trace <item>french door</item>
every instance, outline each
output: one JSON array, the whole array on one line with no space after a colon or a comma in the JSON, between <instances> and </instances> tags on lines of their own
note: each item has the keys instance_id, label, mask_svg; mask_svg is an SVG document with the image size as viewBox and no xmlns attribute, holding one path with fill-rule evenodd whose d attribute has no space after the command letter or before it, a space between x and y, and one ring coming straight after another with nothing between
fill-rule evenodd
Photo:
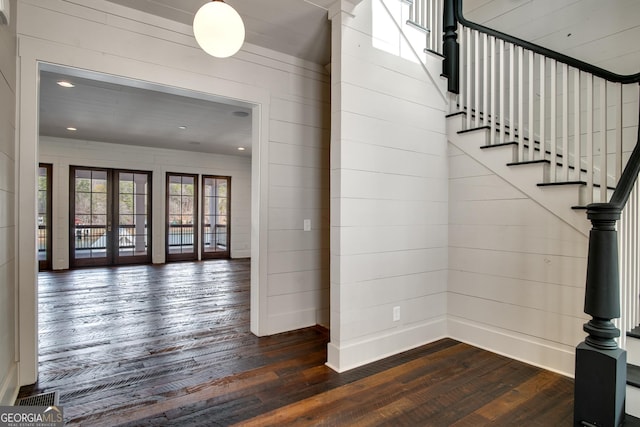
<instances>
[{"instance_id":1,"label":"french door","mask_svg":"<svg viewBox=\"0 0 640 427\"><path fill-rule=\"evenodd\" d=\"M166 189L167 193L166 253L166 260L172 261L198 260L198 219L197 215L198 195L198 175L173 173L167 173L167 184Z\"/></svg>"},{"instance_id":2,"label":"french door","mask_svg":"<svg viewBox=\"0 0 640 427\"><path fill-rule=\"evenodd\" d=\"M202 178L202 203L203 207L202 218L202 259L219 258L229 258L230 254L230 177L204 175Z\"/></svg>"},{"instance_id":3,"label":"french door","mask_svg":"<svg viewBox=\"0 0 640 427\"><path fill-rule=\"evenodd\" d=\"M70 167L70 267L99 266L134 263L147 263L151 261L151 218L150 213L151 172L98 168Z\"/></svg>"},{"instance_id":4,"label":"french door","mask_svg":"<svg viewBox=\"0 0 640 427\"><path fill-rule=\"evenodd\" d=\"M52 207L52 165L40 163L38 171L38 199L37 203L38 215L37 237L38 247L38 258L39 270L46 270L51 269L52 237L51 229Z\"/></svg>"}]
</instances>

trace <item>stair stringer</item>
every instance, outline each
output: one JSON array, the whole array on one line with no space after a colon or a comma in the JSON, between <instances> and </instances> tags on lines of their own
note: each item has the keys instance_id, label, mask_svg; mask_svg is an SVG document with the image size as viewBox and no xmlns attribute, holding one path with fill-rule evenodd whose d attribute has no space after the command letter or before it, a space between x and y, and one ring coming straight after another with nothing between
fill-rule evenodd
<instances>
[{"instance_id":1,"label":"stair stringer","mask_svg":"<svg viewBox=\"0 0 640 427\"><path fill-rule=\"evenodd\" d=\"M629 366L633 365L636 367L640 366L640 338L638 338L634 335L627 333L626 341L628 381L626 387L626 413L640 418L640 387L638 387L637 378L637 367L633 373L632 370L634 368ZM633 377L634 381L629 381L630 377Z\"/></svg>"},{"instance_id":2,"label":"stair stringer","mask_svg":"<svg viewBox=\"0 0 640 427\"><path fill-rule=\"evenodd\" d=\"M578 205L580 200L580 189L573 185L569 186L541 187L537 184L544 182L545 164L534 165L508 166L513 160L513 151L507 148L494 153L489 153L481 147L486 145L490 129L481 129L473 132L457 133L463 128L464 114L458 114L447 118L447 129L448 141L457 148L509 183L541 206L587 237L591 227L584 211L572 209L573 205Z\"/></svg>"}]
</instances>

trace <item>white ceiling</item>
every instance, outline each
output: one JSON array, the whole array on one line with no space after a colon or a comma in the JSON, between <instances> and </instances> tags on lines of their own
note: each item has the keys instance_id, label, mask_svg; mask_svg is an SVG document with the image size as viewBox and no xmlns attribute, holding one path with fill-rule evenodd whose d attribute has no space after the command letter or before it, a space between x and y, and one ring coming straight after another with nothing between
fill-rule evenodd
<instances>
[{"instance_id":1,"label":"white ceiling","mask_svg":"<svg viewBox=\"0 0 640 427\"><path fill-rule=\"evenodd\" d=\"M40 134L49 136L190 151L247 156L251 155L252 106L237 103L223 102L194 93L166 88L154 87L149 84L53 66L45 66L40 76ZM75 87L65 88L58 85L59 80L71 82ZM75 127L77 131L69 131L66 127ZM237 147L244 147L245 151L239 151Z\"/></svg>"},{"instance_id":2,"label":"white ceiling","mask_svg":"<svg viewBox=\"0 0 640 427\"><path fill-rule=\"evenodd\" d=\"M489 27L595 65L618 74L627 75L640 73L640 0L463 0L463 13L466 19Z\"/></svg>"},{"instance_id":3,"label":"white ceiling","mask_svg":"<svg viewBox=\"0 0 640 427\"><path fill-rule=\"evenodd\" d=\"M330 26L327 16L327 8L337 0L224 0L241 14L245 26L247 43L264 47L324 65L330 63ZM200 7L212 0L108 0L108 1L188 25L192 25L194 15Z\"/></svg>"},{"instance_id":4,"label":"white ceiling","mask_svg":"<svg viewBox=\"0 0 640 427\"><path fill-rule=\"evenodd\" d=\"M251 156L251 116L241 117L234 115L235 111L252 112L249 105L228 105L228 101L122 79L52 66L43 71L41 82L40 132L44 135L194 151ZM640 72L640 0L464 0L465 15L468 19L592 63L621 74L632 74ZM327 18L327 7L336 0L225 0L239 12L245 22L246 42L324 65L330 62L330 23ZM190 25L198 8L211 0L108 0L117 4ZM54 83L65 75L77 85L72 89L62 89ZM79 128L76 132L66 131L67 126ZM245 146L247 151L239 152L237 146Z\"/></svg>"},{"instance_id":5,"label":"white ceiling","mask_svg":"<svg viewBox=\"0 0 640 427\"><path fill-rule=\"evenodd\" d=\"M170 88L154 87L145 83L79 70L47 65L41 73L40 92L40 135L116 143L231 155L251 156L251 105L243 105ZM327 7L336 0L227 0L242 16L246 29L246 42L324 65L330 63L330 25L327 15ZM210 0L108 0L117 4L190 25L197 10ZM76 84L74 88L62 88L55 83L64 79ZM76 127L77 131L68 131L66 127ZM237 147L245 147L245 151L238 151ZM238 117L243 113L250 113L245 117Z\"/></svg>"}]
</instances>

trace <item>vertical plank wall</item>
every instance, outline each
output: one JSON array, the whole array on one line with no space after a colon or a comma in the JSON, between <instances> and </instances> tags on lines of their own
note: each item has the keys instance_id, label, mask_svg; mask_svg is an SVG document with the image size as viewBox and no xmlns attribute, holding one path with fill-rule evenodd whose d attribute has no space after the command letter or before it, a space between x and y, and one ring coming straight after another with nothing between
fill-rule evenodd
<instances>
[{"instance_id":1,"label":"vertical plank wall","mask_svg":"<svg viewBox=\"0 0 640 427\"><path fill-rule=\"evenodd\" d=\"M222 175L231 177L231 258L250 257L251 185L251 161L250 157L228 156L135 146L117 145L99 142L40 136L39 147L39 161L53 165L53 225L52 259L54 269L65 269L69 267L69 165L96 167L102 167L152 171L152 218L153 230L151 251L154 263L165 263L165 177L167 172Z\"/></svg>"},{"instance_id":2,"label":"vertical plank wall","mask_svg":"<svg viewBox=\"0 0 640 427\"><path fill-rule=\"evenodd\" d=\"M12 0L9 3L11 14L9 25L0 25L0 405L12 405L17 391L18 373L16 365L16 296L15 221L15 196L16 188L14 175L16 170L15 135L16 126L15 117L16 82L16 33L15 16L16 2Z\"/></svg>"},{"instance_id":3,"label":"vertical plank wall","mask_svg":"<svg viewBox=\"0 0 640 427\"><path fill-rule=\"evenodd\" d=\"M380 0L364 0L353 10L330 10L332 24L331 248L331 337L327 364L338 371L343 371L446 335L447 239L447 170L444 99L421 66L392 53L373 47L372 39L384 37L383 43L401 50L402 38ZM380 34L372 22L388 24ZM399 313L399 320L393 320L394 307Z\"/></svg>"}]
</instances>

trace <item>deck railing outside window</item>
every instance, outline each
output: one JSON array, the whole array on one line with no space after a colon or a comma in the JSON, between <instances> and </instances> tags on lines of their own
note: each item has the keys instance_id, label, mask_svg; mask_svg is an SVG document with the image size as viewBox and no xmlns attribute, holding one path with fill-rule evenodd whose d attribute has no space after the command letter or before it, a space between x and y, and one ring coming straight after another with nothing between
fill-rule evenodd
<instances>
[{"instance_id":1,"label":"deck railing outside window","mask_svg":"<svg viewBox=\"0 0 640 427\"><path fill-rule=\"evenodd\" d=\"M92 249L106 249L107 244L106 240L107 236L106 230L106 226L102 225L76 225L74 229L75 245L75 250ZM118 248L134 248L137 236L135 233L135 225L120 225L118 236ZM145 238L145 248L146 246L146 236Z\"/></svg>"}]
</instances>

